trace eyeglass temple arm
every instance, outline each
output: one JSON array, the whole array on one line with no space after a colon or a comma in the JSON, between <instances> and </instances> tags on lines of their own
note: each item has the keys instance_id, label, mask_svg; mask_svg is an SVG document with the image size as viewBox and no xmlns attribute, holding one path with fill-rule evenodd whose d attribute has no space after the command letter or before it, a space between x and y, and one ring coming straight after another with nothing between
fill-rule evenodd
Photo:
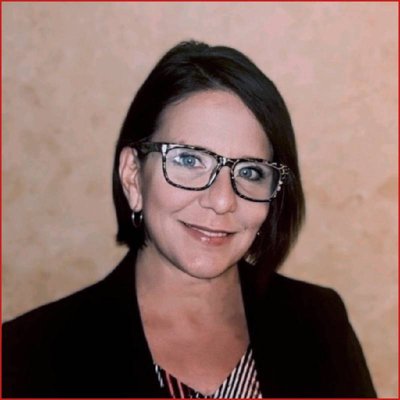
<instances>
[{"instance_id":1,"label":"eyeglass temple arm","mask_svg":"<svg viewBox=\"0 0 400 400\"><path fill-rule=\"evenodd\" d=\"M162 147L162 143L150 142L136 142L131 144L131 147L137 150L139 155L140 156L144 156L151 152L157 152L161 151Z\"/></svg>"}]
</instances>

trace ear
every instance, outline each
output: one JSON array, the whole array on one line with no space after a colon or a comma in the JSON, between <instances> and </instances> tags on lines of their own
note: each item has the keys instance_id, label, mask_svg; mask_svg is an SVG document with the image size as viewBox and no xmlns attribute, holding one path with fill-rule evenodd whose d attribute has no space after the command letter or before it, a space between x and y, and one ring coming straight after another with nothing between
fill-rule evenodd
<instances>
[{"instance_id":1,"label":"ear","mask_svg":"<svg viewBox=\"0 0 400 400\"><path fill-rule=\"evenodd\" d=\"M140 162L137 154L137 150L129 147L124 147L120 154L119 169L119 174L123 190L131 209L136 212L141 211L143 206L143 201L141 191L140 167Z\"/></svg>"}]
</instances>

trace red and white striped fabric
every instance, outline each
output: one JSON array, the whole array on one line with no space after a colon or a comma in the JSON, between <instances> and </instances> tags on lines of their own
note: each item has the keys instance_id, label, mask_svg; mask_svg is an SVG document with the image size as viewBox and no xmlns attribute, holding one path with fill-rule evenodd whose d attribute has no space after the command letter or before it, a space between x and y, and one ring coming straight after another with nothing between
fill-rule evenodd
<instances>
[{"instance_id":1,"label":"red and white striped fabric","mask_svg":"<svg viewBox=\"0 0 400 400\"><path fill-rule=\"evenodd\" d=\"M252 348L249 346L245 354L244 354L235 368L217 390L213 395L205 395L191 388L167 372L158 365L154 363L156 373L161 387L167 387L172 398L258 398L262 398L254 362Z\"/></svg>"}]
</instances>

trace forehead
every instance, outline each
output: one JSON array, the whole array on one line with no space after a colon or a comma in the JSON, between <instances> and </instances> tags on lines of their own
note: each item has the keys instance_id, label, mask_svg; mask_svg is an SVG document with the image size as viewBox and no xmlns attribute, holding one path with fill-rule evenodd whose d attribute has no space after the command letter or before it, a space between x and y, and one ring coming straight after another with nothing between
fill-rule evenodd
<instances>
[{"instance_id":1,"label":"forehead","mask_svg":"<svg viewBox=\"0 0 400 400\"><path fill-rule=\"evenodd\" d=\"M263 128L256 118L238 96L226 91L208 91L194 94L178 103L168 107L161 120L160 127L153 137L153 141L180 143L203 147L225 156L233 158L253 157L270 159L272 155L272 150Z\"/></svg>"}]
</instances>

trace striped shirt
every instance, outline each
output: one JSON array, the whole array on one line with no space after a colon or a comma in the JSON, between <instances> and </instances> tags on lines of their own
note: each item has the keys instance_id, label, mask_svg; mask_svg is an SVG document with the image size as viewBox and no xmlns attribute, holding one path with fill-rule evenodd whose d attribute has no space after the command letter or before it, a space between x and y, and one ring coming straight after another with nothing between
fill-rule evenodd
<instances>
[{"instance_id":1,"label":"striped shirt","mask_svg":"<svg viewBox=\"0 0 400 400\"><path fill-rule=\"evenodd\" d=\"M205 395L191 388L167 372L157 364L154 363L157 376L161 387L167 387L168 391L172 398L262 398L253 357L253 352L250 346L240 360L235 368L215 392L211 395Z\"/></svg>"}]
</instances>

